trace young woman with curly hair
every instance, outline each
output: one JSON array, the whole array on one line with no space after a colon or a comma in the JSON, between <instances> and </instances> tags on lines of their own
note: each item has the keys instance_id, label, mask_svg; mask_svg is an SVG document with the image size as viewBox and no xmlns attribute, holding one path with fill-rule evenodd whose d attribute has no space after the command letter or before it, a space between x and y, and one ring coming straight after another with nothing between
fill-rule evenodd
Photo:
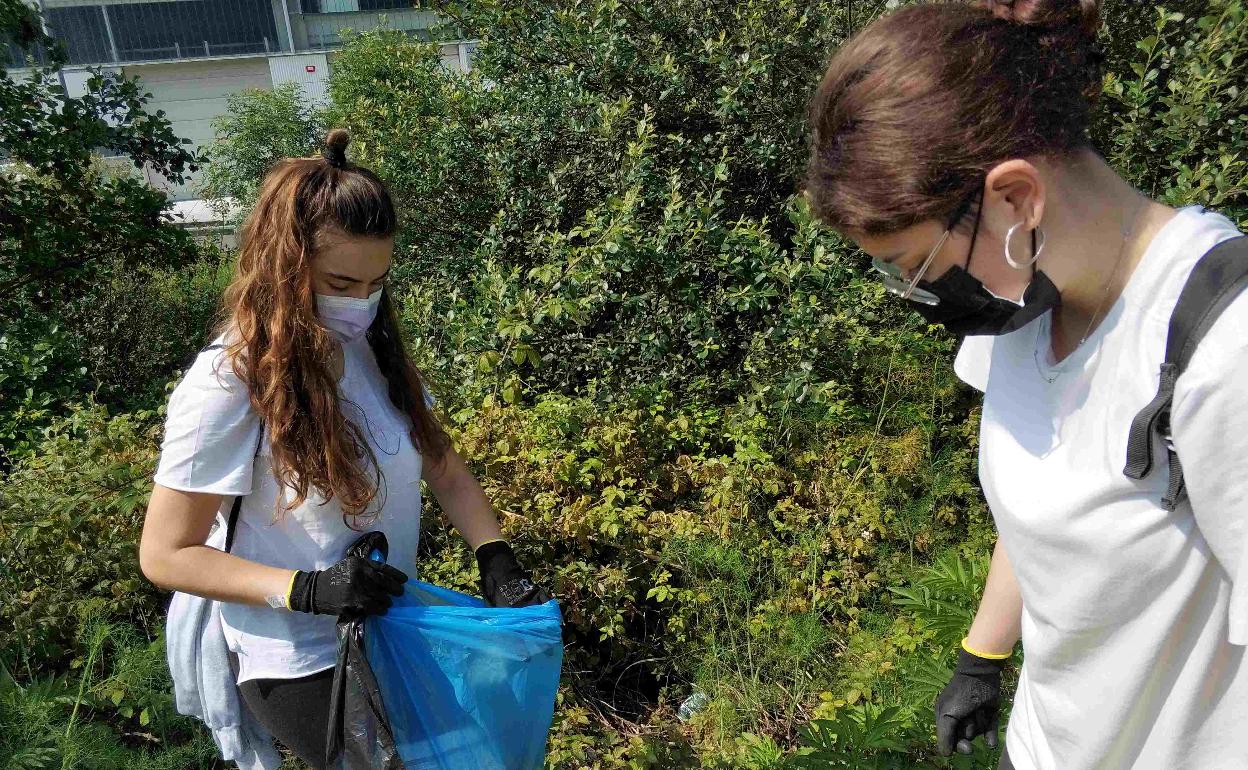
<instances>
[{"instance_id":1,"label":"young woman with curly hair","mask_svg":"<svg viewBox=\"0 0 1248 770\"><path fill-rule=\"evenodd\" d=\"M158 586L218 600L225 641L237 661L237 680L245 704L270 732L314 768L323 765L338 614L384 613L415 565L421 510L421 480L425 481L459 532L476 551L485 599L495 606L524 606L548 599L516 561L481 488L452 446L431 409L432 400L404 345L387 284L398 221L390 195L378 176L346 161L347 132L331 131L322 157L284 159L265 178L256 204L243 226L236 273L225 295L225 318L214 343L200 354L169 399L164 442L140 546L141 569ZM345 557L346 548L366 531L383 530L389 545L387 564ZM224 551L204 545L216 521L226 521L240 495L237 522Z\"/></svg>"}]
</instances>

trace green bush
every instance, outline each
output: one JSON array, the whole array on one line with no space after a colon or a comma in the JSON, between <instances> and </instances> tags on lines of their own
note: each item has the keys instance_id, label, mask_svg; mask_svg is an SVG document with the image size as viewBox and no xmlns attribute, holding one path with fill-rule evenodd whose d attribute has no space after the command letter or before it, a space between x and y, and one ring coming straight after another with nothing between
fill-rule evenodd
<instances>
[{"instance_id":1,"label":"green bush","mask_svg":"<svg viewBox=\"0 0 1248 770\"><path fill-rule=\"evenodd\" d=\"M230 198L245 211L253 204L262 178L276 161L289 157L305 157L317 153L326 129L323 110L303 99L298 83L285 83L271 90L249 89L230 95L227 99L227 113L213 121L215 137L207 151L208 162L201 187L205 197L219 201Z\"/></svg>"},{"instance_id":2,"label":"green bush","mask_svg":"<svg viewBox=\"0 0 1248 770\"><path fill-rule=\"evenodd\" d=\"M85 654L77 640L84 618L106 607L108 622L123 622L140 628L150 638L155 638L163 603L160 594L139 572L137 545L155 466L160 426L151 412L112 416L101 406L78 407L49 427L41 443L7 475L0 504L0 590L9 599L0 606L0 660L11 662L18 671L62 671L81 661Z\"/></svg>"},{"instance_id":3,"label":"green bush","mask_svg":"<svg viewBox=\"0 0 1248 770\"><path fill-rule=\"evenodd\" d=\"M932 437L931 412L915 414L904 431L894 416L883 433L874 413L853 431L842 421L842 436L823 450L771 456L769 450L783 447L781 425L744 406L732 408L678 402L673 396L604 411L590 398L547 395L528 408L492 401L451 414L457 445L476 470L524 561L560 596L566 621L567 672L554 752L604 762L618 746L605 734L586 745L585 727L572 716L593 713L618 729L658 719L636 751L688 752L691 742L708 764L763 748L736 745L743 730L772 741L771 731L812 718L824 692L842 690L844 638L857 632L870 609L887 602L886 586L905 580L915 560L954 545L985 554L992 539L976 488L964 478L973 459L974 440L955 448L952 436ZM474 591L470 555L453 531L427 526L421 578ZM689 735L675 740L660 730L691 691L707 693L715 704L691 723ZM934 358L914 387L940 394L931 376L948 377ZM961 394L947 382L937 410L955 404ZM927 453L933 439L950 445L936 458ZM967 422L958 435L971 435L974 423Z\"/></svg>"},{"instance_id":4,"label":"green bush","mask_svg":"<svg viewBox=\"0 0 1248 770\"><path fill-rule=\"evenodd\" d=\"M482 44L468 76L440 68L436 48L385 30L358 36L335 62L327 121L353 130L352 156L392 183L404 222L392 284L419 363L429 372L459 448L483 482L523 560L560 595L567 621L567 662L547 759L551 769L992 768L993 753L936 758L930 705L949 675L956 645L975 608L994 534L975 480L978 411L949 368L953 347L884 294L849 244L818 227L793 192L804 161L802 109L830 48L887 4L842 2L544 2L524 6L486 0L468 5L431 3ZM226 271L207 254L194 265L110 270L67 306L66 324L35 324L0 339L0 392L5 398L4 440L21 447L0 503L1 588L19 600L0 607L0 657L16 675L0 706L0 762L62 764L69 737L127 750L145 725L190 766L199 740L175 726L155 677L161 596L139 577L134 550L160 435L154 405L179 361L201 341ZM1134 183L1172 203L1205 202L1245 223L1243 0L1176 4L1188 17L1112 0L1106 39L1112 70L1096 141ZM319 132L289 93L242 98L220 144L234 194L247 195L271 158ZM421 578L475 591L471 554L449 528L432 520L423 530ZM132 643L95 647L83 619L139 634ZM78 388L135 413L114 415L92 403L63 414ZM678 710L696 692L707 699L702 709ZM7 341L51 339L43 348Z\"/></svg>"},{"instance_id":5,"label":"green bush","mask_svg":"<svg viewBox=\"0 0 1248 770\"><path fill-rule=\"evenodd\" d=\"M0 40L5 40L6 55L0 59L0 233L0 461L0 472L32 446L43 427L93 388L77 345L81 328L68 310L76 308L103 283L120 273L152 266L175 268L192 262L198 253L188 234L168 221L166 194L148 184L146 173L178 184L197 168L200 157L183 146L163 112L148 112L149 97L137 80L114 74L91 73L80 96L67 94L56 72L64 62L63 52L42 31L36 11L19 0L0 0ZM11 53L45 54L46 65L33 66L20 76L7 69ZM122 166L97 160L100 148L112 149L127 162Z\"/></svg>"},{"instance_id":6,"label":"green bush","mask_svg":"<svg viewBox=\"0 0 1248 770\"><path fill-rule=\"evenodd\" d=\"M86 371L72 354L72 338L55 320L35 315L26 315L7 326L0 335L0 420L0 472L15 459L29 452L38 443L42 429L65 408L65 404L74 401L86 382Z\"/></svg>"},{"instance_id":7,"label":"green bush","mask_svg":"<svg viewBox=\"0 0 1248 770\"><path fill-rule=\"evenodd\" d=\"M357 160L381 172L407 204L402 276L431 292L431 324L424 333L438 335L447 381L474 381L509 402L552 390L573 395L591 387L605 401L640 387L706 392L723 402L748 389L744 363L757 334L774 327L784 300L801 280L786 276L810 255L796 251L790 201L802 169L804 94L815 77L843 16L842 3L740 3L732 13L716 13L703 3L543 3L520 14L502 2L433 5L482 42L468 76L438 69L434 49L386 32L360 36L336 62L330 88L341 120L361 140Z\"/></svg>"},{"instance_id":8,"label":"green bush","mask_svg":"<svg viewBox=\"0 0 1248 770\"><path fill-rule=\"evenodd\" d=\"M217 321L221 294L232 275L232 254L215 254L205 248L202 258L182 268L148 267L113 271L67 312L68 323L78 332L73 345L77 360L82 362L96 399L116 411L157 409L167 400L166 383L193 360L196 352L209 342Z\"/></svg>"},{"instance_id":9,"label":"green bush","mask_svg":"<svg viewBox=\"0 0 1248 770\"><path fill-rule=\"evenodd\" d=\"M221 292L230 278L232 266L225 255L212 256L205 250L204 258L183 267L101 265L94 284L60 303L55 313L24 313L0 333L0 460L0 469L37 449L46 428L88 395L118 411L156 409L165 402L167 382L206 344L217 317Z\"/></svg>"},{"instance_id":10,"label":"green bush","mask_svg":"<svg viewBox=\"0 0 1248 770\"><path fill-rule=\"evenodd\" d=\"M1248 15L1242 0L1213 0L1203 15L1192 17L1156 8L1152 33L1137 43L1137 56L1126 72L1112 73L1105 82L1112 123L1105 148L1112 163L1145 192L1173 206L1197 203L1222 210L1242 228L1248 228Z\"/></svg>"}]
</instances>

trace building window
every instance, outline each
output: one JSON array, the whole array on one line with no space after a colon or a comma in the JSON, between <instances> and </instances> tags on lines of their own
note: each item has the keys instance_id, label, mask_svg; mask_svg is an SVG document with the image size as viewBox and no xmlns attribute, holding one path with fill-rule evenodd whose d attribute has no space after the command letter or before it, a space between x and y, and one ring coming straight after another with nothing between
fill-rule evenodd
<instances>
[{"instance_id":1,"label":"building window","mask_svg":"<svg viewBox=\"0 0 1248 770\"><path fill-rule=\"evenodd\" d=\"M106 5L81 5L48 9L47 19L52 35L66 46L71 65L122 61L142 61L275 52L285 49L284 31L279 34L271 0L177 0L173 2L118 3Z\"/></svg>"},{"instance_id":2,"label":"building window","mask_svg":"<svg viewBox=\"0 0 1248 770\"><path fill-rule=\"evenodd\" d=\"M407 10L412 9L412 0L300 0L301 9L303 13L344 13L364 11Z\"/></svg>"},{"instance_id":3,"label":"building window","mask_svg":"<svg viewBox=\"0 0 1248 770\"><path fill-rule=\"evenodd\" d=\"M408 0L359 0L359 6L360 10L373 11L379 11L412 8L412 3Z\"/></svg>"},{"instance_id":4,"label":"building window","mask_svg":"<svg viewBox=\"0 0 1248 770\"><path fill-rule=\"evenodd\" d=\"M65 45L69 63L78 64L108 62L113 60L109 45L101 5L89 6L52 8L48 9L46 18L50 34Z\"/></svg>"}]
</instances>

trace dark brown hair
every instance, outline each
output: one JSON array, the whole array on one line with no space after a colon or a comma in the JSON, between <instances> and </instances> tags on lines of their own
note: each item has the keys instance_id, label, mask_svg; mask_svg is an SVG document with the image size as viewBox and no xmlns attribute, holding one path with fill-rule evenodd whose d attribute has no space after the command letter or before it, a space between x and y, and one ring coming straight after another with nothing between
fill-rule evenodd
<instances>
[{"instance_id":1,"label":"dark brown hair","mask_svg":"<svg viewBox=\"0 0 1248 770\"><path fill-rule=\"evenodd\" d=\"M363 515L377 495L380 480L373 451L357 426L342 415L337 380L330 367L337 345L317 319L312 276L312 260L327 233L376 238L392 237L397 228L396 212L386 186L374 173L346 161L347 132L337 128L328 134L320 157L286 159L278 163L264 178L257 202L241 228L238 267L225 295L227 353L234 371L247 384L253 408L259 413L271 441L274 471L279 481L296 493L287 509L303 504L313 487L327 499L338 498L346 518ZM422 379L406 350L388 290L384 289L377 317L366 334L395 406L411 418L413 442L428 459L440 462L448 444L447 436L425 402Z\"/></svg>"},{"instance_id":2,"label":"dark brown hair","mask_svg":"<svg viewBox=\"0 0 1248 770\"><path fill-rule=\"evenodd\" d=\"M831 227L876 235L895 232L927 219L945 219L982 184L988 169L1005 159L1038 156L1060 157L1090 146L1087 127L1101 86L1103 58L1096 43L1101 0L982 0L909 6L879 18L852 38L833 58L811 102L812 147L805 189L816 215Z\"/></svg>"}]
</instances>

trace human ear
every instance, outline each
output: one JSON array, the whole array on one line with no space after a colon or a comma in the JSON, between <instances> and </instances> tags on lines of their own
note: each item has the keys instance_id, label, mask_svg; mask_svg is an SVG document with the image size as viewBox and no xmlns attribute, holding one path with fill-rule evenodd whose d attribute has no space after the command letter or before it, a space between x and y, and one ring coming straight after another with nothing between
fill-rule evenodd
<instances>
[{"instance_id":1,"label":"human ear","mask_svg":"<svg viewBox=\"0 0 1248 770\"><path fill-rule=\"evenodd\" d=\"M990 170L986 177L982 226L996 238L1003 240L1010 229L1020 224L1019 231L1028 232L1038 226L1043 218L1047 188L1044 178L1038 167L1029 161L1021 159L1013 159L1001 163Z\"/></svg>"}]
</instances>

